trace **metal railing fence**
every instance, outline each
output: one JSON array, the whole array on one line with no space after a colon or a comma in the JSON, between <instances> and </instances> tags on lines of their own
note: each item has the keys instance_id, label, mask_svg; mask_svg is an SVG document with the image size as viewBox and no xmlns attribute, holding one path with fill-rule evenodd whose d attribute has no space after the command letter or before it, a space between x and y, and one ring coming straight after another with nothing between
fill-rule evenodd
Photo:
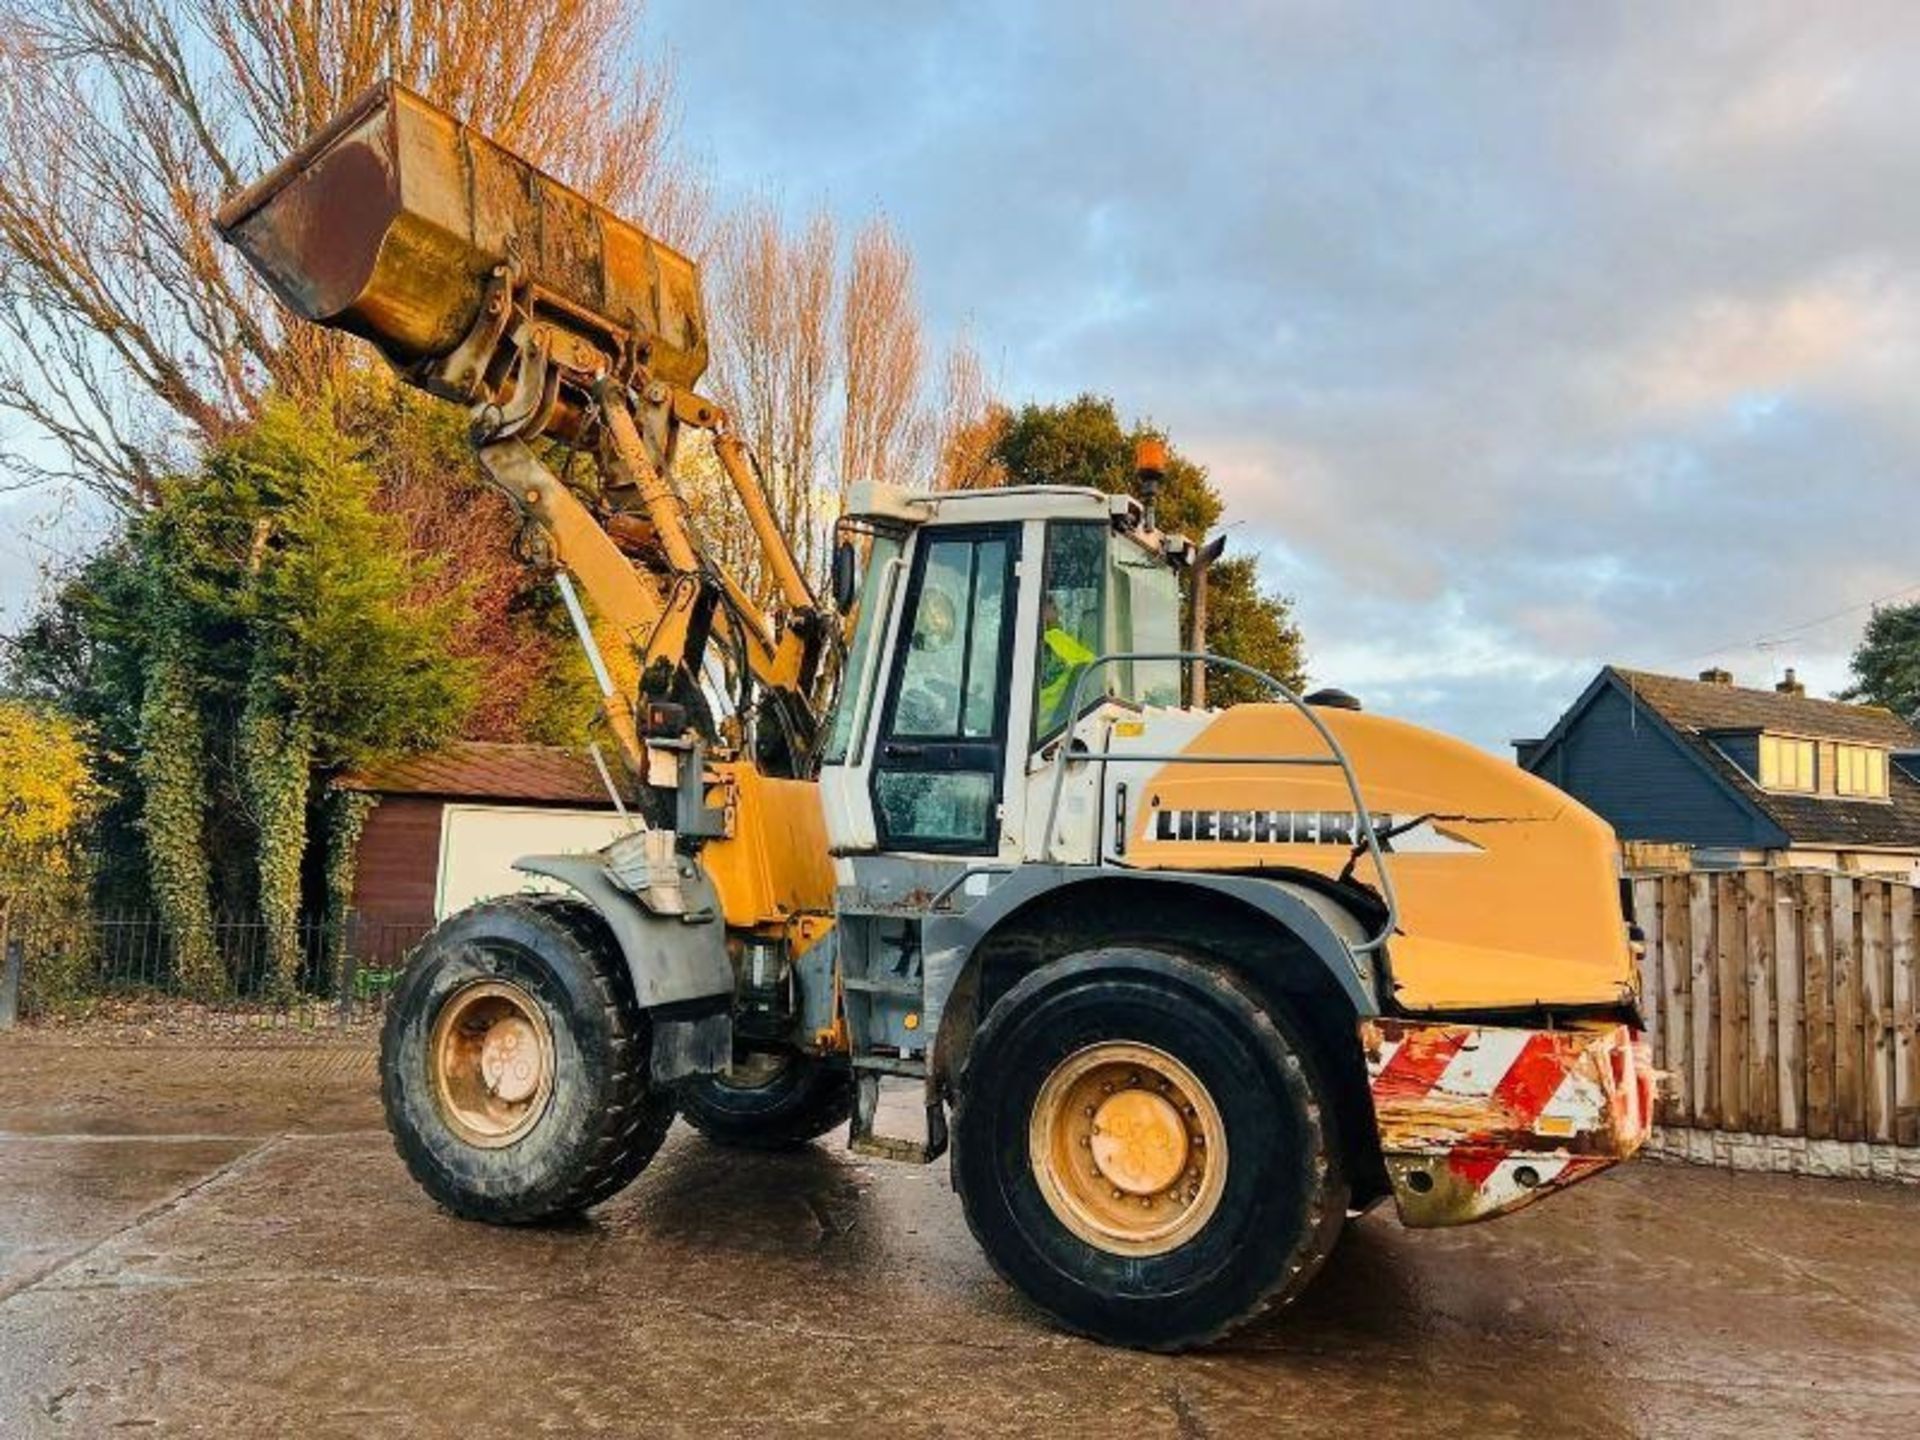
<instances>
[{"instance_id":1,"label":"metal railing fence","mask_svg":"<svg viewBox=\"0 0 1920 1440\"><path fill-rule=\"evenodd\" d=\"M25 912L10 917L6 959L17 978L16 1016L23 1021L84 1014L106 1002L175 1000L213 1011L349 1027L377 1016L406 958L434 924L433 917L372 915L350 912L345 917L301 916L284 932L259 916L219 916L201 937L182 937L151 911Z\"/></svg>"}]
</instances>

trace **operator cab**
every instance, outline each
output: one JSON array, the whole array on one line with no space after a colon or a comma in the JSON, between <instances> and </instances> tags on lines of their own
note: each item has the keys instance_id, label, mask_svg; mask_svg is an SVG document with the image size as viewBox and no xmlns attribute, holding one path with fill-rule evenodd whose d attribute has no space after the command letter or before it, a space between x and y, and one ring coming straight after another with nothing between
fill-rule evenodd
<instances>
[{"instance_id":1,"label":"operator cab","mask_svg":"<svg viewBox=\"0 0 1920 1440\"><path fill-rule=\"evenodd\" d=\"M1181 665L1174 659L1093 664L1103 654L1180 650L1180 599L1175 567L1190 557L1190 542L1152 530L1138 500L1078 487L1022 487L923 494L872 484L855 487L841 529L835 597L854 615L850 648L819 778L834 855L915 855L980 864L1038 859L1028 819L1042 825L1052 769L1077 684L1081 715L1102 707L1179 707Z\"/></svg>"}]
</instances>

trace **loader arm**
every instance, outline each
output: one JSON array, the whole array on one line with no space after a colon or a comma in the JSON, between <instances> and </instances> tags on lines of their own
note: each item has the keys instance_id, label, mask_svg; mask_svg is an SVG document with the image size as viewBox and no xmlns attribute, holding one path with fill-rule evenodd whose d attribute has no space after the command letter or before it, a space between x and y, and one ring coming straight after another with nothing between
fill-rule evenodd
<instances>
[{"instance_id":1,"label":"loader arm","mask_svg":"<svg viewBox=\"0 0 1920 1440\"><path fill-rule=\"evenodd\" d=\"M811 774L819 676L832 622L812 596L743 444L728 432L725 411L693 390L706 363L706 324L693 262L483 138L402 86L378 85L301 148L221 207L216 226L296 315L367 338L408 384L468 407L481 468L523 519L522 549L570 574L589 601L584 613L570 602L601 681L603 709L626 766L644 784L648 765L641 708L651 700L682 700L713 746L742 748L755 718L767 718L779 734L751 749L787 775ZM683 431L704 432L746 515L780 612L771 616L707 545L672 474ZM598 488L574 487L542 461L539 441L558 441L594 457ZM715 653L736 706L733 733L722 735L701 700Z\"/></svg>"},{"instance_id":2,"label":"loader arm","mask_svg":"<svg viewBox=\"0 0 1920 1440\"><path fill-rule=\"evenodd\" d=\"M820 654L807 638L819 631L818 611L790 609L785 625L777 625L707 548L689 523L685 502L646 450L623 398L608 394L601 399L600 464L620 507L603 515L551 470L521 436L479 441L476 452L485 475L540 534L549 558L572 576L589 600L588 622L597 658L612 683L602 694L602 709L623 759L637 778L645 778L646 758L634 706L640 697L671 698L681 682L696 686L710 633L775 703L787 706L787 722L805 727L809 740L815 721L810 691ZM783 542L777 553L798 581L798 569ZM758 494L758 479L748 471L741 478ZM716 431L719 444L738 444Z\"/></svg>"}]
</instances>

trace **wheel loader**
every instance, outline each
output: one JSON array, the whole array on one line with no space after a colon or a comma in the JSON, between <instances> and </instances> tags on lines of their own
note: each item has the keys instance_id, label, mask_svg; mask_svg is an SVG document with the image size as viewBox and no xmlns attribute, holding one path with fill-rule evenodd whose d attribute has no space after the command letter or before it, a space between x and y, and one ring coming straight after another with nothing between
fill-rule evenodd
<instances>
[{"instance_id":1,"label":"wheel loader","mask_svg":"<svg viewBox=\"0 0 1920 1440\"><path fill-rule=\"evenodd\" d=\"M1364 710L1337 691L1308 696L1181 635L1181 581L1197 547L1156 527L1157 447L1143 446L1139 496L1048 486L923 493L880 483L850 487L823 599L802 570L723 407L698 392L710 340L692 261L394 83L381 84L220 210L216 226L296 317L364 337L406 382L468 409L480 467L514 507L519 552L554 573L602 695L607 787L628 831L599 853L520 858L535 893L508 894L447 917L420 946L390 999L379 1070L397 1151L423 1190L455 1215L500 1224L536 1223L605 1201L645 1170L676 1114L719 1145L781 1148L844 1128L854 1151L912 1163L950 1154L952 1182L974 1234L999 1273L1059 1325L1110 1343L1172 1351L1206 1342L1307 1287L1352 1215L1389 1198L1408 1227L1455 1225L1513 1212L1633 1154L1649 1131L1652 1088L1610 830L1556 789L1464 743ZM760 577L750 585L722 565L676 475L683 445L708 445L758 544ZM1203 672L1236 671L1265 698L1220 709L1194 704ZM915 1087L925 1120L887 1134L879 1102L883 1083Z\"/></svg>"}]
</instances>

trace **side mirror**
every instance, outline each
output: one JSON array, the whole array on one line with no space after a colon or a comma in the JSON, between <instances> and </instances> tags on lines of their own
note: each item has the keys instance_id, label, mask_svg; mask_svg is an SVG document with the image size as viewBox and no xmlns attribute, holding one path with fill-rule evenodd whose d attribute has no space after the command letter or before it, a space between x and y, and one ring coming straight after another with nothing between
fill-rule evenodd
<instances>
[{"instance_id":1,"label":"side mirror","mask_svg":"<svg viewBox=\"0 0 1920 1440\"><path fill-rule=\"evenodd\" d=\"M832 556L830 577L831 597L836 609L843 615L850 611L857 597L859 560L855 545L851 540L841 539L836 545Z\"/></svg>"}]
</instances>

